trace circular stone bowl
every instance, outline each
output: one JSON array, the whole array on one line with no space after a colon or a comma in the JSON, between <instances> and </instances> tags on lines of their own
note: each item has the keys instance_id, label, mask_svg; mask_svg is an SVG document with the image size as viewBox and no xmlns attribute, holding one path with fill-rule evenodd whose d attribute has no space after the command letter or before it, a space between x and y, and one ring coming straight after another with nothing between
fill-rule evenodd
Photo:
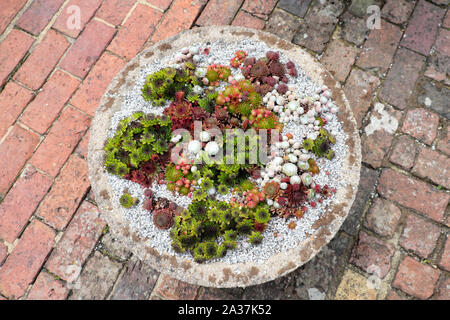
<instances>
[{"instance_id":1,"label":"circular stone bowl","mask_svg":"<svg viewBox=\"0 0 450 320\"><path fill-rule=\"evenodd\" d=\"M163 41L157 43L142 52L126 65L111 83L101 102L91 126L88 159L90 179L96 200L102 214L114 236L121 241L141 260L158 271L188 283L211 287L243 287L260 284L283 276L309 261L333 238L346 218L355 198L360 178L361 156L360 140L356 123L349 104L339 84L332 76L313 56L291 43L271 34L247 28L220 26L216 27L198 28L185 31ZM342 177L347 187L337 190L334 201L313 225L314 232L295 247L284 252L274 254L262 264L251 262L231 264L220 262L198 264L179 256L157 251L152 245L150 239L143 238L130 228L126 218L121 215L118 207L111 201L112 189L108 182L107 174L103 165L104 149L112 116L121 109L121 98L114 93L127 91L138 79L141 66L148 64L196 43L208 41L236 42L244 39L249 39L263 42L298 64L312 80L320 85L326 85L332 91L332 98L339 108L338 118L348 138L347 143L349 151L344 160L342 171Z\"/></svg>"}]
</instances>

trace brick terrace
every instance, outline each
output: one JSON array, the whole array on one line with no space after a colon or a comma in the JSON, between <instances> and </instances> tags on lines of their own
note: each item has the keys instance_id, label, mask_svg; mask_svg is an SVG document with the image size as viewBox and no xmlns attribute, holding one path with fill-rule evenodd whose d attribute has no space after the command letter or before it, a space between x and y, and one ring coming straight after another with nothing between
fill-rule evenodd
<instances>
[{"instance_id":1,"label":"brick terrace","mask_svg":"<svg viewBox=\"0 0 450 320\"><path fill-rule=\"evenodd\" d=\"M0 9L0 237L0 299L300 299L317 298L340 299L450 299L450 249L449 230L450 148L448 119L450 115L450 14L447 9L450 0L336 0L332 1L308 0L208 0L3 0ZM348 218L334 240L313 260L289 275L269 283L244 289L214 289L192 286L156 272L138 261L111 236L96 207L90 192L86 159L89 125L107 85L126 63L145 47L185 29L214 23L244 26L267 30L301 46L319 58L341 83L353 108L362 139L363 165L358 195ZM381 29L371 31L366 28L366 6L377 3L382 9ZM81 8L81 30L68 29L66 21L71 17L67 9L74 4ZM374 288L367 285L368 280L378 285Z\"/></svg>"}]
</instances>

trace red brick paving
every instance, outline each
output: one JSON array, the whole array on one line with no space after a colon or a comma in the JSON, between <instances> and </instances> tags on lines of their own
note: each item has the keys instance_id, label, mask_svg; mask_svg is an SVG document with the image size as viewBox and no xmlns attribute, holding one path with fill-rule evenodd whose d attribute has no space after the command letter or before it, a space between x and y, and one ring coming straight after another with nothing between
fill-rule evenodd
<instances>
[{"instance_id":1,"label":"red brick paving","mask_svg":"<svg viewBox=\"0 0 450 320\"><path fill-rule=\"evenodd\" d=\"M44 271L42 271L37 278L34 284L27 297L27 300L62 300L66 298L69 293L69 288L63 284L63 283Z\"/></svg>"},{"instance_id":2,"label":"red brick paving","mask_svg":"<svg viewBox=\"0 0 450 320\"><path fill-rule=\"evenodd\" d=\"M435 183L444 187L447 189L450 189L450 162L448 161L448 157L438 152L428 148L423 147L420 152L415 165L411 172L421 177L427 178Z\"/></svg>"},{"instance_id":3,"label":"red brick paving","mask_svg":"<svg viewBox=\"0 0 450 320\"><path fill-rule=\"evenodd\" d=\"M389 201L381 198L376 198L366 217L365 226L378 234L382 236L388 237L392 237L398 225L399 221L401 217L401 211L396 205Z\"/></svg>"},{"instance_id":4,"label":"red brick paving","mask_svg":"<svg viewBox=\"0 0 450 320\"><path fill-rule=\"evenodd\" d=\"M23 230L44 196L45 196L53 182L53 180L49 177L36 171L34 168L30 167L26 171L16 182L0 205L0 219L2 222L0 226L0 238L1 238L11 243L16 239Z\"/></svg>"},{"instance_id":5,"label":"red brick paving","mask_svg":"<svg viewBox=\"0 0 450 320\"><path fill-rule=\"evenodd\" d=\"M370 32L369 37L362 48L361 53L357 62L358 66L364 69L375 69L379 70L380 74L386 72L390 65L397 48L402 35L401 29L395 25L381 19L381 29L375 29Z\"/></svg>"},{"instance_id":6,"label":"red brick paving","mask_svg":"<svg viewBox=\"0 0 450 320\"><path fill-rule=\"evenodd\" d=\"M52 254L46 264L46 268L52 273L57 275L63 279L69 281L77 278L79 274L73 274L74 271L73 266L81 267L88 257L100 236L105 226L105 222L99 217L99 212L96 206L86 201L81 205L67 229L62 238L58 243Z\"/></svg>"},{"instance_id":7,"label":"red brick paving","mask_svg":"<svg viewBox=\"0 0 450 320\"><path fill-rule=\"evenodd\" d=\"M111 24L116 25L120 25L130 10L131 10L135 3L135 0L105 0L99 9L96 13L96 17L104 20Z\"/></svg>"},{"instance_id":8,"label":"red brick paving","mask_svg":"<svg viewBox=\"0 0 450 320\"><path fill-rule=\"evenodd\" d=\"M345 86L344 87L344 91L352 109L359 128L362 126L362 122L371 104L373 94L380 83L379 79L367 72L357 69L353 69L350 74Z\"/></svg>"},{"instance_id":9,"label":"red brick paving","mask_svg":"<svg viewBox=\"0 0 450 320\"><path fill-rule=\"evenodd\" d=\"M0 139L5 135L9 127L14 124L14 123L23 110L33 97L33 93L14 82L10 81L5 87L0 96L0 105L5 109L2 109L2 117L0 117Z\"/></svg>"},{"instance_id":10,"label":"red brick paving","mask_svg":"<svg viewBox=\"0 0 450 320\"><path fill-rule=\"evenodd\" d=\"M412 109L407 112L406 118L404 122L402 127L402 131L424 142L424 143L431 144L436 136L439 123L439 118L436 114L425 109L420 108L418 109Z\"/></svg>"},{"instance_id":11,"label":"red brick paving","mask_svg":"<svg viewBox=\"0 0 450 320\"><path fill-rule=\"evenodd\" d=\"M49 30L46 36L43 40L33 51L30 56L14 76L14 79L20 82L29 88L35 90L41 87L48 76L52 71L70 44L63 35L59 34L55 31Z\"/></svg>"},{"instance_id":12,"label":"red brick paving","mask_svg":"<svg viewBox=\"0 0 450 320\"><path fill-rule=\"evenodd\" d=\"M227 1L217 0L212 0L208 2L208 3L198 19L197 18L196 24L200 26L221 25L226 25L231 24L232 21L237 12L244 1L245 0L231 0ZM219 16L217 13L217 6L221 5L221 13Z\"/></svg>"},{"instance_id":13,"label":"red brick paving","mask_svg":"<svg viewBox=\"0 0 450 320\"><path fill-rule=\"evenodd\" d=\"M395 279L392 285L413 296L422 299L428 299L432 294L440 274L439 270L437 270L428 265L422 264L407 256L401 263Z\"/></svg>"},{"instance_id":14,"label":"red brick paving","mask_svg":"<svg viewBox=\"0 0 450 320\"><path fill-rule=\"evenodd\" d=\"M409 24L405 32L405 36L401 42L402 45L408 48L424 55L428 55L437 35L439 26L445 14L445 10L423 0L419 0L410 20Z\"/></svg>"},{"instance_id":15,"label":"red brick paving","mask_svg":"<svg viewBox=\"0 0 450 320\"><path fill-rule=\"evenodd\" d=\"M199 287L194 285L189 284L178 280L167 275L162 275L159 285L156 286L154 292L164 299L173 300L180 300L178 299L187 300L194 300L197 294Z\"/></svg>"},{"instance_id":16,"label":"red brick paving","mask_svg":"<svg viewBox=\"0 0 450 320\"><path fill-rule=\"evenodd\" d=\"M34 41L34 38L27 34L21 31L13 29L8 35L5 40L0 43L0 86L4 84L6 80L9 75L20 61L23 58Z\"/></svg>"},{"instance_id":17,"label":"red brick paving","mask_svg":"<svg viewBox=\"0 0 450 320\"><path fill-rule=\"evenodd\" d=\"M447 238L445 245L439 265L443 268L448 271L450 271L450 241L448 237Z\"/></svg>"},{"instance_id":18,"label":"red brick paving","mask_svg":"<svg viewBox=\"0 0 450 320\"><path fill-rule=\"evenodd\" d=\"M127 63L123 60L109 53L105 52L90 72L78 90L73 96L70 103L79 109L93 116L99 104L101 99L109 84L114 77L122 68Z\"/></svg>"},{"instance_id":19,"label":"red brick paving","mask_svg":"<svg viewBox=\"0 0 450 320\"><path fill-rule=\"evenodd\" d=\"M39 141L39 137L35 134L25 129L18 125L15 125L0 145L0 153L2 156L0 159L0 193L5 193L9 188L20 171L28 159L32 154Z\"/></svg>"},{"instance_id":20,"label":"red brick paving","mask_svg":"<svg viewBox=\"0 0 450 320\"><path fill-rule=\"evenodd\" d=\"M359 267L368 273L374 274L380 278L384 278L391 268L391 259L395 251L393 246L364 232L360 232L358 242L353 249L350 259L350 263L352 263Z\"/></svg>"},{"instance_id":21,"label":"red brick paving","mask_svg":"<svg viewBox=\"0 0 450 320\"><path fill-rule=\"evenodd\" d=\"M24 5L26 4L27 0L4 0L1 7L0 8L0 34L2 34L8 25L11 21L17 14Z\"/></svg>"},{"instance_id":22,"label":"red brick paving","mask_svg":"<svg viewBox=\"0 0 450 320\"><path fill-rule=\"evenodd\" d=\"M104 246L96 246L105 227L87 193L89 188L86 158L89 138L88 126L109 83L125 64L146 45L166 38L194 25L229 24L268 30L318 53L323 53L321 60L342 83L362 133L363 165L381 169L371 170L378 184L375 199L360 199L352 215L368 213L355 224L363 228L351 235L353 241L342 242L347 236L334 239L352 255L338 259L344 265L351 262L366 279L372 274L374 266L378 266L387 285L396 289L379 295L381 299L402 299L406 297L448 299L449 241L445 236L448 225L449 178L448 159L450 148L447 119L431 110L439 100L434 95L430 106L417 85L423 75L436 81L439 89L450 84L445 76L448 63L450 18L443 8L422 0L415 8L412 1L386 1L382 9L382 29L369 31L364 19L353 16L341 3L321 4L303 0L300 6L294 0L270 1L231 0L225 4L215 0L102 0L89 1L35 0L24 9L26 1L5 0L0 10L0 108L3 112L0 122L0 155L0 182L0 255L0 295L16 299L27 293L27 299L106 298L129 254L116 258L110 250L127 251L104 237ZM151 299L206 299L242 297L242 291L207 290L178 281L168 276L160 276ZM306 298L300 293L310 287L298 287L298 283L309 283L300 278L315 279L311 285L328 291L331 299L343 273L316 275L306 267L301 275L293 273L256 291L274 296L286 291L286 286L295 289L294 298ZM87 260L79 290L68 285L47 271L67 278L65 272L75 265L83 265ZM70 5L79 5L82 12L80 30L69 30L67 24ZM289 27L274 24L276 17L288 16L296 23ZM374 125L387 114L391 122L380 126ZM55 229L60 231L59 243L54 246ZM416 103L416 96L423 96L420 109ZM394 251L401 254L401 259L391 259ZM106 279L99 288L95 279ZM431 265L416 262L428 258ZM319 263L327 266L334 262L326 260ZM381 114L379 102L386 103ZM12 250L8 257L7 244ZM268 29L265 21L272 21Z\"/></svg>"},{"instance_id":23,"label":"red brick paving","mask_svg":"<svg viewBox=\"0 0 450 320\"><path fill-rule=\"evenodd\" d=\"M414 88L415 84L424 65L425 60L424 57L414 52L404 48L399 48L393 60L393 65L389 71L380 94L381 99L403 110L409 105L409 101Z\"/></svg>"},{"instance_id":24,"label":"red brick paving","mask_svg":"<svg viewBox=\"0 0 450 320\"><path fill-rule=\"evenodd\" d=\"M41 267L46 257L53 246L55 231L38 220L34 220L29 225L19 240L18 244L11 253L0 270L0 293L9 298L18 298L22 296L34 277Z\"/></svg>"},{"instance_id":25,"label":"red brick paving","mask_svg":"<svg viewBox=\"0 0 450 320\"><path fill-rule=\"evenodd\" d=\"M17 23L18 26L34 35L39 35L41 32L50 21L54 15L59 9L64 2L64 0L35 0L19 19Z\"/></svg>"},{"instance_id":26,"label":"red brick paving","mask_svg":"<svg viewBox=\"0 0 450 320\"><path fill-rule=\"evenodd\" d=\"M8 253L8 248L2 243L0 243L0 266L2 262L6 257Z\"/></svg>"},{"instance_id":27,"label":"red brick paving","mask_svg":"<svg viewBox=\"0 0 450 320\"><path fill-rule=\"evenodd\" d=\"M418 255L424 258L426 258L431 254L435 247L440 234L440 228L432 223L427 221L422 218L417 217L413 215L409 215L406 220L406 222L399 244L406 250L414 251Z\"/></svg>"},{"instance_id":28,"label":"red brick paving","mask_svg":"<svg viewBox=\"0 0 450 320\"><path fill-rule=\"evenodd\" d=\"M165 39L176 34L181 31L190 28L194 22L198 14L202 8L206 1L202 0L191 1L185 0L174 0L172 4L170 9L161 21L161 23L155 31L151 38L151 42L157 42Z\"/></svg>"},{"instance_id":29,"label":"red brick paving","mask_svg":"<svg viewBox=\"0 0 450 320\"><path fill-rule=\"evenodd\" d=\"M321 63L330 71L337 80L344 82L348 75L358 53L358 49L343 42L339 40L332 40L329 44L327 49L324 54L323 58L321 59ZM340 61L335 59L336 55L337 56L341 57Z\"/></svg>"},{"instance_id":30,"label":"red brick paving","mask_svg":"<svg viewBox=\"0 0 450 320\"><path fill-rule=\"evenodd\" d=\"M108 50L128 59L132 58L138 53L153 31L156 25L162 16L161 12L146 5L138 4L138 5L127 19L125 23L121 28L108 48Z\"/></svg>"},{"instance_id":31,"label":"red brick paving","mask_svg":"<svg viewBox=\"0 0 450 320\"><path fill-rule=\"evenodd\" d=\"M89 116L71 107L69 107L62 112L59 119L55 121L47 136L36 151L30 161L32 165L54 177L56 177L62 167L90 125L91 120Z\"/></svg>"},{"instance_id":32,"label":"red brick paving","mask_svg":"<svg viewBox=\"0 0 450 320\"><path fill-rule=\"evenodd\" d=\"M265 22L262 20L244 11L239 11L232 23L231 25L236 26L246 27L256 29L262 30L265 26Z\"/></svg>"},{"instance_id":33,"label":"red brick paving","mask_svg":"<svg viewBox=\"0 0 450 320\"><path fill-rule=\"evenodd\" d=\"M28 106L21 117L19 121L41 134L44 134L55 120L60 112L77 88L80 82L76 79L64 72L57 70L50 78L36 97Z\"/></svg>"},{"instance_id":34,"label":"red brick paving","mask_svg":"<svg viewBox=\"0 0 450 320\"><path fill-rule=\"evenodd\" d=\"M70 0L65 6L61 14L55 22L53 28L73 38L76 38L84 28L87 22L92 18L94 14L101 4L103 0L92 0L88 1L78 0ZM72 9L73 5L79 8L80 12L79 29L78 26L73 27L73 23L72 18L76 11Z\"/></svg>"},{"instance_id":35,"label":"red brick paving","mask_svg":"<svg viewBox=\"0 0 450 320\"><path fill-rule=\"evenodd\" d=\"M86 27L77 39L77 40L69 50L60 64L61 68L81 78L84 78L92 65L96 62L99 57L113 37L115 32L115 29L97 20L92 20Z\"/></svg>"},{"instance_id":36,"label":"red brick paving","mask_svg":"<svg viewBox=\"0 0 450 320\"><path fill-rule=\"evenodd\" d=\"M394 148L390 157L391 162L403 167L407 169L411 169L413 167L417 151L417 147L413 139L405 135L403 135L398 138L396 144L395 142Z\"/></svg>"},{"instance_id":37,"label":"red brick paving","mask_svg":"<svg viewBox=\"0 0 450 320\"><path fill-rule=\"evenodd\" d=\"M399 204L409 208L414 209L425 214L439 223L443 217L450 198L450 195L441 191L434 187L422 181L407 176L390 169L384 169L380 178L380 181L377 189L380 194L388 199L399 203Z\"/></svg>"},{"instance_id":38,"label":"red brick paving","mask_svg":"<svg viewBox=\"0 0 450 320\"><path fill-rule=\"evenodd\" d=\"M86 161L74 155L69 158L67 163L56 180L51 190L41 204L36 214L44 219L48 223L57 229L63 229L71 219L82 200L89 187L88 171Z\"/></svg>"}]
</instances>

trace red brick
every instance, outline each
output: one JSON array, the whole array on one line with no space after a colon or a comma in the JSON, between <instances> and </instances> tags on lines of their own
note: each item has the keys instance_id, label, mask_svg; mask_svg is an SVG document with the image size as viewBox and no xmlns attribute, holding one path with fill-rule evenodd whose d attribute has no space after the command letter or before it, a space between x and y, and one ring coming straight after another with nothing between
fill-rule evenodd
<instances>
[{"instance_id":1,"label":"red brick","mask_svg":"<svg viewBox=\"0 0 450 320\"><path fill-rule=\"evenodd\" d=\"M163 298L170 300L194 300L198 291L199 286L189 284L178 280L169 276L170 275L161 274L162 278L160 284L156 287L154 292L161 296Z\"/></svg>"},{"instance_id":2,"label":"red brick","mask_svg":"<svg viewBox=\"0 0 450 320\"><path fill-rule=\"evenodd\" d=\"M450 190L450 162L447 156L441 154L433 150L423 147L420 152L417 160L412 172L420 177L424 177L429 179L435 183L444 187Z\"/></svg>"},{"instance_id":3,"label":"red brick","mask_svg":"<svg viewBox=\"0 0 450 320\"><path fill-rule=\"evenodd\" d=\"M391 268L391 259L395 251L393 246L366 233L361 231L359 235L359 239L352 251L350 259L350 263L351 263L359 267L366 272L374 275L380 278L384 278Z\"/></svg>"},{"instance_id":4,"label":"red brick","mask_svg":"<svg viewBox=\"0 0 450 320\"><path fill-rule=\"evenodd\" d=\"M92 0L88 1L80 0L70 0L66 5L58 18L54 24L53 28L62 32L74 38L78 37L79 34L86 24L92 17L101 4L102 0ZM80 28L76 28L72 29L68 27L68 21L72 22L72 18L74 11L68 9L73 6L77 6L80 10Z\"/></svg>"},{"instance_id":5,"label":"red brick","mask_svg":"<svg viewBox=\"0 0 450 320\"><path fill-rule=\"evenodd\" d=\"M444 134L438 140L437 144L437 148L441 151L449 155L450 155L450 127L449 125L445 131L444 129Z\"/></svg>"},{"instance_id":6,"label":"red brick","mask_svg":"<svg viewBox=\"0 0 450 320\"><path fill-rule=\"evenodd\" d=\"M413 252L424 258L426 258L431 254L435 247L440 234L440 228L429 222L421 218L417 217L413 215L409 215L406 220L406 224L401 237L399 241L400 245L405 249Z\"/></svg>"},{"instance_id":7,"label":"red brick","mask_svg":"<svg viewBox=\"0 0 450 320\"><path fill-rule=\"evenodd\" d=\"M19 20L17 24L18 26L34 35L39 35L55 14L59 9L64 2L64 0L34 0L30 6L24 13Z\"/></svg>"},{"instance_id":8,"label":"red brick","mask_svg":"<svg viewBox=\"0 0 450 320\"><path fill-rule=\"evenodd\" d=\"M146 2L161 9L165 11L170 5L172 2L172 0L146 0Z\"/></svg>"},{"instance_id":9,"label":"red brick","mask_svg":"<svg viewBox=\"0 0 450 320\"><path fill-rule=\"evenodd\" d=\"M439 271L429 266L420 263L409 257L405 257L405 258L400 265L394 281L393 286L400 289L406 293L421 299L427 299L432 295L439 276Z\"/></svg>"},{"instance_id":10,"label":"red brick","mask_svg":"<svg viewBox=\"0 0 450 320\"><path fill-rule=\"evenodd\" d=\"M421 212L425 214L434 220L440 222L442 219L450 197L450 195L440 191L424 182L406 176L391 169L383 169L377 189L382 196L390 200L395 201L404 206Z\"/></svg>"},{"instance_id":11,"label":"red brick","mask_svg":"<svg viewBox=\"0 0 450 320\"><path fill-rule=\"evenodd\" d=\"M388 105L384 105L380 103L376 103L374 109L370 114L370 121L364 130L364 134L362 136L362 151L363 161L370 164L375 168L381 166L382 162L390 147L395 133L402 115L401 112L396 110Z\"/></svg>"},{"instance_id":12,"label":"red brick","mask_svg":"<svg viewBox=\"0 0 450 320\"><path fill-rule=\"evenodd\" d=\"M242 11L239 11L232 23L233 26L238 26L256 29L262 30L265 26L265 22L261 19L257 18L246 12L241 10Z\"/></svg>"},{"instance_id":13,"label":"red brick","mask_svg":"<svg viewBox=\"0 0 450 320\"><path fill-rule=\"evenodd\" d=\"M450 31L445 29L441 28L439 32L439 34L434 45L434 48L439 52L447 56L450 56Z\"/></svg>"},{"instance_id":14,"label":"red brick","mask_svg":"<svg viewBox=\"0 0 450 320\"><path fill-rule=\"evenodd\" d=\"M133 58L138 53L153 31L154 31L155 27L162 16L161 12L146 5L139 4L128 18L115 37L108 48L111 51L128 59Z\"/></svg>"},{"instance_id":15,"label":"red brick","mask_svg":"<svg viewBox=\"0 0 450 320\"><path fill-rule=\"evenodd\" d=\"M279 0L245 0L244 4L242 7L242 9L258 17L263 19L267 19L269 14L270 14L278 1Z\"/></svg>"},{"instance_id":16,"label":"red brick","mask_svg":"<svg viewBox=\"0 0 450 320\"><path fill-rule=\"evenodd\" d=\"M342 41L338 40L332 40L329 44L321 60L322 64L329 70L338 81L344 82L346 79L349 73L357 55L359 51L355 47L348 45Z\"/></svg>"},{"instance_id":17,"label":"red brick","mask_svg":"<svg viewBox=\"0 0 450 320\"><path fill-rule=\"evenodd\" d=\"M122 68L125 64L125 61L120 59L115 56L105 52L90 72L78 90L71 99L70 103L85 112L93 116L100 102L102 97L110 83L115 76Z\"/></svg>"},{"instance_id":18,"label":"red brick","mask_svg":"<svg viewBox=\"0 0 450 320\"><path fill-rule=\"evenodd\" d=\"M206 2L205 0L198 0L194 1L186 0L174 0L172 5L153 35L151 39L154 43L167 38L176 34L182 31L191 27L201 9Z\"/></svg>"},{"instance_id":19,"label":"red brick","mask_svg":"<svg viewBox=\"0 0 450 320\"><path fill-rule=\"evenodd\" d=\"M7 297L12 299L16 299L22 296L33 280L35 276L39 271L46 257L53 246L55 234L53 230L38 220L34 220L26 229L19 241L17 245L9 256L0 270L0 292Z\"/></svg>"},{"instance_id":20,"label":"red brick","mask_svg":"<svg viewBox=\"0 0 450 320\"><path fill-rule=\"evenodd\" d=\"M196 24L200 26L221 25L227 25L231 24L232 20L242 4L244 0L232 0L228 1L218 0L212 0L208 2L208 3L198 19L197 18ZM218 10L220 7L220 14L218 14Z\"/></svg>"},{"instance_id":21,"label":"red brick","mask_svg":"<svg viewBox=\"0 0 450 320\"><path fill-rule=\"evenodd\" d=\"M21 31L13 29L8 35L0 44L0 87L5 83L7 78L16 66L23 58L34 41L32 37L25 33Z\"/></svg>"},{"instance_id":22,"label":"red brick","mask_svg":"<svg viewBox=\"0 0 450 320\"><path fill-rule=\"evenodd\" d=\"M283 9L284 10L298 17L303 18L305 15L307 11L312 0L280 0L277 4L277 8Z\"/></svg>"},{"instance_id":23,"label":"red brick","mask_svg":"<svg viewBox=\"0 0 450 320\"><path fill-rule=\"evenodd\" d=\"M8 189L32 153L39 142L39 137L33 133L17 125L16 124L0 145L0 169L0 193L5 193Z\"/></svg>"},{"instance_id":24,"label":"red brick","mask_svg":"<svg viewBox=\"0 0 450 320\"><path fill-rule=\"evenodd\" d=\"M76 270L81 271L81 268L97 242L106 224L104 220L100 218L100 214L97 207L88 202L84 201L67 228L62 238L57 245L46 264L46 268L51 272L70 282L74 281L78 278L79 274Z\"/></svg>"},{"instance_id":25,"label":"red brick","mask_svg":"<svg viewBox=\"0 0 450 320\"><path fill-rule=\"evenodd\" d=\"M440 260L439 265L440 266L448 271L450 271L450 240L448 237L443 251L442 256Z\"/></svg>"},{"instance_id":26,"label":"red brick","mask_svg":"<svg viewBox=\"0 0 450 320\"><path fill-rule=\"evenodd\" d=\"M107 46L113 37L116 29L96 20L91 20L73 45L67 53L60 64L60 67L79 77L84 78L93 64L95 63Z\"/></svg>"},{"instance_id":27,"label":"red brick","mask_svg":"<svg viewBox=\"0 0 450 320\"><path fill-rule=\"evenodd\" d=\"M123 20L134 5L136 0L105 0L96 14L97 17L117 26L121 24Z\"/></svg>"},{"instance_id":28,"label":"red brick","mask_svg":"<svg viewBox=\"0 0 450 320\"><path fill-rule=\"evenodd\" d=\"M41 87L45 80L52 71L70 44L65 38L65 37L52 30L49 30L45 38L34 50L15 75L14 78L24 84L31 89L36 90Z\"/></svg>"},{"instance_id":29,"label":"red brick","mask_svg":"<svg viewBox=\"0 0 450 320\"><path fill-rule=\"evenodd\" d=\"M362 68L375 70L382 74L387 71L392 61L402 35L402 32L400 28L388 22L381 20L381 29L373 29L370 33L368 39L365 43L358 60L357 65Z\"/></svg>"},{"instance_id":30,"label":"red brick","mask_svg":"<svg viewBox=\"0 0 450 320\"><path fill-rule=\"evenodd\" d=\"M418 108L409 110L407 114L402 127L402 131L430 145L434 140L437 134L437 130L439 123L439 118L436 114L429 111L423 108Z\"/></svg>"},{"instance_id":31,"label":"red brick","mask_svg":"<svg viewBox=\"0 0 450 320\"><path fill-rule=\"evenodd\" d=\"M33 97L33 93L30 91L11 81L10 80L0 95L0 105L2 108L2 115L0 118L0 139L5 135L9 127L14 124L14 123L25 107L30 101Z\"/></svg>"},{"instance_id":32,"label":"red brick","mask_svg":"<svg viewBox=\"0 0 450 320\"><path fill-rule=\"evenodd\" d=\"M450 300L450 278L443 276L445 277L441 280L436 292L435 297L434 295L433 299L438 300L446 300L446 301Z\"/></svg>"},{"instance_id":33,"label":"red brick","mask_svg":"<svg viewBox=\"0 0 450 320\"><path fill-rule=\"evenodd\" d=\"M28 0L3 0L0 9L0 34L2 34L10 23L27 1Z\"/></svg>"},{"instance_id":34,"label":"red brick","mask_svg":"<svg viewBox=\"0 0 450 320\"><path fill-rule=\"evenodd\" d=\"M380 98L401 109L405 109L409 105L409 101L420 72L424 65L424 57L418 54L404 48L399 48L395 56L392 68L389 71L380 94Z\"/></svg>"},{"instance_id":35,"label":"red brick","mask_svg":"<svg viewBox=\"0 0 450 320\"><path fill-rule=\"evenodd\" d=\"M367 72L357 69L353 69L345 85L344 90L346 97L349 102L357 122L358 128L361 128L363 120L370 106L376 89L380 83L379 79Z\"/></svg>"},{"instance_id":36,"label":"red brick","mask_svg":"<svg viewBox=\"0 0 450 320\"><path fill-rule=\"evenodd\" d=\"M390 157L390 161L407 169L411 169L413 167L417 151L417 147L413 139L406 135L402 135L397 139Z\"/></svg>"},{"instance_id":37,"label":"red brick","mask_svg":"<svg viewBox=\"0 0 450 320\"><path fill-rule=\"evenodd\" d=\"M8 249L1 241L0 244L0 267L3 260L4 260L8 253Z\"/></svg>"},{"instance_id":38,"label":"red brick","mask_svg":"<svg viewBox=\"0 0 450 320\"><path fill-rule=\"evenodd\" d=\"M36 214L45 219L46 222L58 229L63 229L70 220L87 191L89 187L89 182L88 169L86 161L74 155L69 158L67 163L56 180L52 188L41 204Z\"/></svg>"},{"instance_id":39,"label":"red brick","mask_svg":"<svg viewBox=\"0 0 450 320\"><path fill-rule=\"evenodd\" d=\"M420 53L426 56L428 55L436 37L440 23L445 14L445 10L423 0L420 0L415 9L411 19L405 32L405 35L400 44L405 47Z\"/></svg>"},{"instance_id":40,"label":"red brick","mask_svg":"<svg viewBox=\"0 0 450 320\"><path fill-rule=\"evenodd\" d=\"M394 291L391 290L386 298L386 300L406 300L403 298Z\"/></svg>"},{"instance_id":41,"label":"red brick","mask_svg":"<svg viewBox=\"0 0 450 320\"><path fill-rule=\"evenodd\" d=\"M90 133L88 130L77 147L75 151L78 155L84 159L87 159L88 153L88 145L89 141Z\"/></svg>"},{"instance_id":42,"label":"red brick","mask_svg":"<svg viewBox=\"0 0 450 320\"><path fill-rule=\"evenodd\" d=\"M69 292L69 288L65 286L62 282L57 280L46 272L41 271L28 295L27 300L65 300Z\"/></svg>"},{"instance_id":43,"label":"red brick","mask_svg":"<svg viewBox=\"0 0 450 320\"><path fill-rule=\"evenodd\" d=\"M0 237L12 244L23 230L42 199L45 195L53 183L52 179L38 172L30 166L23 175L16 182L0 205L0 221L3 221L0 225Z\"/></svg>"},{"instance_id":44,"label":"red brick","mask_svg":"<svg viewBox=\"0 0 450 320\"><path fill-rule=\"evenodd\" d=\"M30 160L30 163L39 169L54 177L57 175L69 156L77 145L81 138L89 127L91 118L88 116L73 108L70 107L63 111L60 117L54 124L46 137Z\"/></svg>"},{"instance_id":45,"label":"red brick","mask_svg":"<svg viewBox=\"0 0 450 320\"><path fill-rule=\"evenodd\" d=\"M365 222L365 226L378 234L382 236L389 237L393 236L399 222L401 215L400 209L391 202L387 200L380 198L376 198L373 203L372 206L367 214Z\"/></svg>"},{"instance_id":46,"label":"red brick","mask_svg":"<svg viewBox=\"0 0 450 320\"><path fill-rule=\"evenodd\" d=\"M29 105L20 119L22 123L41 134L45 133L51 125L78 86L80 82L66 73L58 70L49 78L43 89Z\"/></svg>"},{"instance_id":47,"label":"red brick","mask_svg":"<svg viewBox=\"0 0 450 320\"><path fill-rule=\"evenodd\" d=\"M427 69L424 75L437 81L444 81L445 84L450 85L450 79L446 76L447 70L450 65L450 56L444 55L439 52L435 52L429 56Z\"/></svg>"},{"instance_id":48,"label":"red brick","mask_svg":"<svg viewBox=\"0 0 450 320\"><path fill-rule=\"evenodd\" d=\"M343 39L356 45L359 46L363 44L370 31L367 26L366 20L358 17L353 16L350 12L347 11L339 17L340 21L340 32Z\"/></svg>"},{"instance_id":49,"label":"red brick","mask_svg":"<svg viewBox=\"0 0 450 320\"><path fill-rule=\"evenodd\" d=\"M325 15L313 15L307 14L304 21L301 25L293 39L294 43L307 48L317 53L321 53L325 48L327 42L329 41L338 21L336 18Z\"/></svg>"},{"instance_id":50,"label":"red brick","mask_svg":"<svg viewBox=\"0 0 450 320\"><path fill-rule=\"evenodd\" d=\"M302 22L301 19L283 10L275 9L273 13L270 15L270 19L267 22L264 27L264 31L274 34L290 42L293 38L296 33L297 29L301 26Z\"/></svg>"},{"instance_id":51,"label":"red brick","mask_svg":"<svg viewBox=\"0 0 450 320\"><path fill-rule=\"evenodd\" d=\"M392 22L398 24L406 23L414 8L415 2L408 0L387 0L381 12L381 16Z\"/></svg>"},{"instance_id":52,"label":"red brick","mask_svg":"<svg viewBox=\"0 0 450 320\"><path fill-rule=\"evenodd\" d=\"M450 12L448 9L447 12L442 25L444 26L442 27L449 28L450 28Z\"/></svg>"}]
</instances>

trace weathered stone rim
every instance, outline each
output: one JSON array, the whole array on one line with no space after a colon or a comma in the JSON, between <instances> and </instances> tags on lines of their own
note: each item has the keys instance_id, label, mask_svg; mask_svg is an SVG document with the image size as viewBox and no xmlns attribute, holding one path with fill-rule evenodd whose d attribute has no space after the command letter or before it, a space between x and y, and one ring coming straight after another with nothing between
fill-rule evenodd
<instances>
[{"instance_id":1,"label":"weathered stone rim","mask_svg":"<svg viewBox=\"0 0 450 320\"><path fill-rule=\"evenodd\" d=\"M346 218L355 198L359 183L361 163L361 151L360 140L355 120L349 104L338 82L321 65L317 60L308 53L295 45L269 33L246 28L225 26L215 26L184 31L172 37L157 43L143 51L128 63L109 85L107 93L112 94L125 90L133 83L133 79L139 76L139 66L154 60L198 41L212 40L233 41L249 39L265 42L269 46L277 49L302 66L308 76L317 83L327 85L332 92L333 98L340 110L338 116L348 137L349 152L344 161L344 179L348 184L347 188L338 190L335 196L336 201L329 206L312 227L316 231L296 247L285 252L276 254L266 260L264 264L257 264L253 262L230 264L220 262L205 264L197 264L179 257L159 252L152 247L149 239L143 239L130 229L126 220L114 207L110 199L112 190L108 183L107 174L103 167L103 148L107 139L107 134L112 115L121 108L120 96L116 98L105 94L102 99L91 126L88 157L89 173L93 192L103 217L107 222L113 235L123 242L140 259L147 263L158 271L192 284L211 287L244 287L270 281L289 273L310 260L333 238Z\"/></svg>"}]
</instances>

